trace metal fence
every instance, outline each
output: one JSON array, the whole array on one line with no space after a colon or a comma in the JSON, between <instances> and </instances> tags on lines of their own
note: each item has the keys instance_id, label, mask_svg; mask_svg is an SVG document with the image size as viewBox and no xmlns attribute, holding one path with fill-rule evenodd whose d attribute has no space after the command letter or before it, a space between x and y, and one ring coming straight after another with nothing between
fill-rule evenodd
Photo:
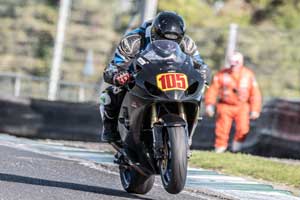
<instances>
[{"instance_id":1,"label":"metal fence","mask_svg":"<svg viewBox=\"0 0 300 200\"><path fill-rule=\"evenodd\" d=\"M48 95L48 88L49 82L48 78L42 77L23 75L12 73L0 73L0 96L6 96L11 95L17 97L47 99ZM57 100L78 102L89 101L96 101L98 94L98 85L96 84L77 83L64 81L59 81L59 87Z\"/></svg>"}]
</instances>

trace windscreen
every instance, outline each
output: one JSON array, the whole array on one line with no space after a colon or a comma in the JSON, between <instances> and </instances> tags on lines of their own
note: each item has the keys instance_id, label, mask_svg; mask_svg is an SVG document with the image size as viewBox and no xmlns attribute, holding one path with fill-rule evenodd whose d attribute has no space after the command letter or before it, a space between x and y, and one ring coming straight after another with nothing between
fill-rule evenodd
<instances>
[{"instance_id":1,"label":"windscreen","mask_svg":"<svg viewBox=\"0 0 300 200\"><path fill-rule=\"evenodd\" d=\"M184 54L178 44L175 42L167 40L157 40L149 44L143 53L143 57L153 63L158 62L164 61L169 62L180 63L184 62L186 58L186 54Z\"/></svg>"}]
</instances>

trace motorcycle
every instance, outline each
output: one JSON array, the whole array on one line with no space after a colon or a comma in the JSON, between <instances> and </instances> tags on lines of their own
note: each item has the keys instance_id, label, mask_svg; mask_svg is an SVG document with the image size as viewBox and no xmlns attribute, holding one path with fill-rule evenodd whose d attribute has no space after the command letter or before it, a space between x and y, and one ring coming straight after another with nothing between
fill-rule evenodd
<instances>
[{"instance_id":1,"label":"motorcycle","mask_svg":"<svg viewBox=\"0 0 300 200\"><path fill-rule=\"evenodd\" d=\"M189 55L184 54L178 44L172 41L162 40L157 40L148 45L144 51L136 57L133 64L134 68L133 81L126 85L127 92L122 103L118 119L118 130L120 134L121 140L110 143L117 151L115 157L115 161L119 166L120 177L123 188L130 193L144 194L150 191L153 186L155 180L155 176L160 174L163 185L166 191L172 194L176 194L182 191L186 183L189 149L192 141L192 137L198 121L200 107L200 103L205 86L205 82L194 68L192 59Z\"/></svg>"}]
</instances>

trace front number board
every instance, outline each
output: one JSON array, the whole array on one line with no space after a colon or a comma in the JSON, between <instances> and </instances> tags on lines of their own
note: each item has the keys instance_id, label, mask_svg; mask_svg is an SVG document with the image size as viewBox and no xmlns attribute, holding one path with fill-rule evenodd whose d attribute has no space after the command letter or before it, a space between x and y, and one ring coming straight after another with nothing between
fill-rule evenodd
<instances>
[{"instance_id":1,"label":"front number board","mask_svg":"<svg viewBox=\"0 0 300 200\"><path fill-rule=\"evenodd\" d=\"M163 73L156 76L157 86L160 90L164 91L177 90L186 90L188 87L188 82L187 77L185 74L181 73Z\"/></svg>"}]
</instances>

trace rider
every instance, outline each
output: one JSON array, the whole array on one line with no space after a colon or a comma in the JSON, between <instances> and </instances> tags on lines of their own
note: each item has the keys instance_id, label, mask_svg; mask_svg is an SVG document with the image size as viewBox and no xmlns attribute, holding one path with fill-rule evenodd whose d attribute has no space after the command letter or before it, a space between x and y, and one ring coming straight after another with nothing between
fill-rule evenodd
<instances>
[{"instance_id":1,"label":"rider","mask_svg":"<svg viewBox=\"0 0 300 200\"><path fill-rule=\"evenodd\" d=\"M104 81L113 85L109 87L100 95L100 109L103 122L102 141L111 142L118 140L120 136L117 131L117 117L126 91L121 89L120 87L126 84L130 79L130 71L132 71L132 62L137 54L145 49L148 44L155 40L171 40L177 42L180 46L183 52L191 56L194 61L194 66L204 79L207 80L209 75L210 70L209 69L200 56L195 43L190 37L185 34L185 23L182 17L174 12L164 11L158 14L153 20L145 22L138 28L125 35L121 40L115 52L113 59L104 71Z\"/></svg>"}]
</instances>

